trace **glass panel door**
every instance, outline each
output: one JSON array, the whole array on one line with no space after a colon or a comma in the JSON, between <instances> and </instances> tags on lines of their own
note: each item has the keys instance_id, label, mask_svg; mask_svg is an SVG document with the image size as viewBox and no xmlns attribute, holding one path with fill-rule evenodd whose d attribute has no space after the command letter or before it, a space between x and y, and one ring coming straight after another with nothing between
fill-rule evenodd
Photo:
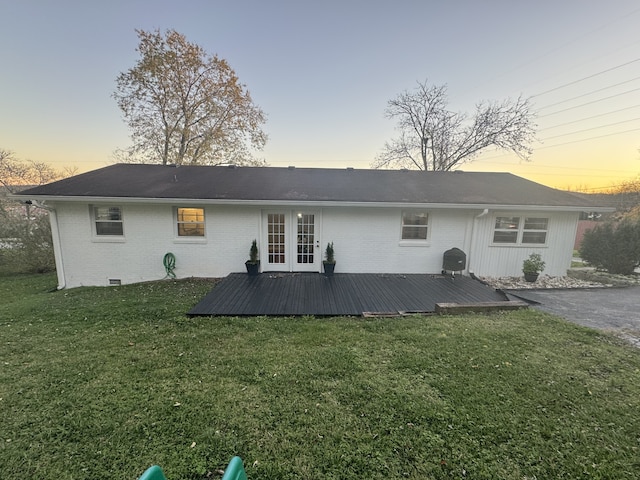
<instances>
[{"instance_id":1,"label":"glass panel door","mask_svg":"<svg viewBox=\"0 0 640 480\"><path fill-rule=\"evenodd\" d=\"M265 271L288 271L289 269L287 258L288 252L286 227L287 229L287 222L286 220L287 214L283 213L269 213L266 215L267 225L267 263Z\"/></svg>"},{"instance_id":2,"label":"glass panel door","mask_svg":"<svg viewBox=\"0 0 640 480\"><path fill-rule=\"evenodd\" d=\"M319 271L319 261L318 257L319 251L318 239L316 235L316 214L307 212L296 212L296 251L294 263L294 271Z\"/></svg>"},{"instance_id":3,"label":"glass panel door","mask_svg":"<svg viewBox=\"0 0 640 480\"><path fill-rule=\"evenodd\" d=\"M322 254L319 243L319 223L320 217L318 212L302 212L293 210L263 212L263 244L267 247L260 252L263 265L262 271L320 272L321 266Z\"/></svg>"}]
</instances>

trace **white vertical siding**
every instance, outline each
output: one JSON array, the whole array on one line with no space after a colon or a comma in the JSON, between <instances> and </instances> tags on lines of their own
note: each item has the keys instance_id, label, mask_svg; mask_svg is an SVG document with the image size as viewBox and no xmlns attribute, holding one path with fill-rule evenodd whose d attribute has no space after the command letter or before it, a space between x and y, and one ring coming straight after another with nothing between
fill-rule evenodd
<instances>
[{"instance_id":1,"label":"white vertical siding","mask_svg":"<svg viewBox=\"0 0 640 480\"><path fill-rule=\"evenodd\" d=\"M555 276L564 276L571 264L576 228L579 214L575 212L527 212L508 212L509 216L533 216L549 218L546 246L491 245L494 231L495 213L490 213L476 221L472 251L469 268L476 275L497 277L502 276L522 276L522 262L532 253L540 253L546 264L544 274Z\"/></svg>"}]
</instances>

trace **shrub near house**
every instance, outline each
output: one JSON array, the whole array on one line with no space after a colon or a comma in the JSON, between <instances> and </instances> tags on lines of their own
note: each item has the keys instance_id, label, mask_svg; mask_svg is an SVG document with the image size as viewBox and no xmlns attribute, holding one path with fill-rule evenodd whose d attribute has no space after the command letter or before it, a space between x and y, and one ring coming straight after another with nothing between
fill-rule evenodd
<instances>
[{"instance_id":1,"label":"shrub near house","mask_svg":"<svg viewBox=\"0 0 640 480\"><path fill-rule=\"evenodd\" d=\"M0 228L0 268L10 270L14 272L35 273L41 273L55 270L55 264L50 225L48 212L44 210L17 204L5 205L2 211L2 220Z\"/></svg>"},{"instance_id":2,"label":"shrub near house","mask_svg":"<svg viewBox=\"0 0 640 480\"><path fill-rule=\"evenodd\" d=\"M626 219L616 223L610 222L599 225L585 234L580 251L581 258L598 269L602 269L614 274L632 274L640 264L640 219Z\"/></svg>"}]
</instances>

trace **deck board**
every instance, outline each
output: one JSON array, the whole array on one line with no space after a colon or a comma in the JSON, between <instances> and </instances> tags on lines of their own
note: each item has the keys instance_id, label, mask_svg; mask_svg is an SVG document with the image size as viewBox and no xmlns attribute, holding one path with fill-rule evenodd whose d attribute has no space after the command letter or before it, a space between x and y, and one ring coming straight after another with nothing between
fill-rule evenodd
<instances>
[{"instance_id":1,"label":"deck board","mask_svg":"<svg viewBox=\"0 0 640 480\"><path fill-rule=\"evenodd\" d=\"M191 316L251 316L255 315L284 316L306 315L329 316L347 315L358 316L368 313L435 312L437 303L456 303L467 304L485 302L504 302L509 301L505 295L471 278L459 276L454 279L448 276L409 274L339 274L329 277L316 273L264 273L252 277L244 273L233 273L219 282L212 291L187 313Z\"/></svg>"}]
</instances>

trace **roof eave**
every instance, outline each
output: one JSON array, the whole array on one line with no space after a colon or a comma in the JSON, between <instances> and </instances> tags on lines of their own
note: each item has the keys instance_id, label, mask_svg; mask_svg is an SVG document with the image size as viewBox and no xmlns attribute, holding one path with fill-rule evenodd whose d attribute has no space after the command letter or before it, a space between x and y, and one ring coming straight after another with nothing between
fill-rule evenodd
<instances>
[{"instance_id":1,"label":"roof eave","mask_svg":"<svg viewBox=\"0 0 640 480\"><path fill-rule=\"evenodd\" d=\"M231 199L205 199L130 197L82 196L33 195L40 202L108 203L129 203L136 204L149 203L178 205L211 205L276 206L298 207L302 205L317 207L359 207L412 208L467 209L513 210L528 211L570 211L581 212L585 211L606 213L616 211L613 207L584 206L572 205L533 205L521 204L517 205L503 204L461 203L405 202L378 202L323 200L282 200L260 199L247 200ZM17 194L8 196L19 201L31 200L30 196Z\"/></svg>"}]
</instances>

